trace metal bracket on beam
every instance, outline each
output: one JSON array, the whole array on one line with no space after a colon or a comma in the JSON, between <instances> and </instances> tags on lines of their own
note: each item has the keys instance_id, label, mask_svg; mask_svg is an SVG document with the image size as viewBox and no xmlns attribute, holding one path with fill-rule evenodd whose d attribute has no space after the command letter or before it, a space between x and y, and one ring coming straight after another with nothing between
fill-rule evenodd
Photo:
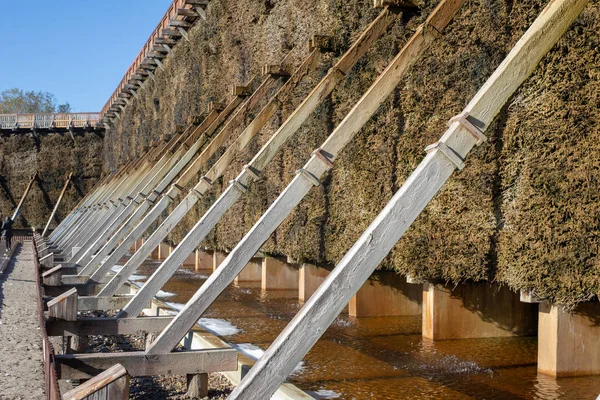
<instances>
[{"instance_id":1,"label":"metal bracket on beam","mask_svg":"<svg viewBox=\"0 0 600 400\"><path fill-rule=\"evenodd\" d=\"M319 180L311 173L305 169L302 168L296 171L296 175L300 175L304 177L306 179L314 186L319 186L320 184Z\"/></svg>"},{"instance_id":2,"label":"metal bracket on beam","mask_svg":"<svg viewBox=\"0 0 600 400\"><path fill-rule=\"evenodd\" d=\"M260 171L259 171L255 168L249 165L245 165L243 168L244 173L245 172L253 178L253 180L258 181L262 179L260 175Z\"/></svg>"},{"instance_id":3,"label":"metal bracket on beam","mask_svg":"<svg viewBox=\"0 0 600 400\"><path fill-rule=\"evenodd\" d=\"M243 194L247 192L247 188L240 183L236 180L235 179L228 182L231 185L241 193Z\"/></svg>"},{"instance_id":4,"label":"metal bracket on beam","mask_svg":"<svg viewBox=\"0 0 600 400\"><path fill-rule=\"evenodd\" d=\"M321 148L316 148L312 153L312 154L330 169L333 168L333 164L331 160L326 156Z\"/></svg>"},{"instance_id":5,"label":"metal bracket on beam","mask_svg":"<svg viewBox=\"0 0 600 400\"><path fill-rule=\"evenodd\" d=\"M433 144L426 147L425 150L428 153L438 150L443 154L454 164L457 169L462 170L464 167L464 160L460 156L444 143L439 141Z\"/></svg>"},{"instance_id":6,"label":"metal bracket on beam","mask_svg":"<svg viewBox=\"0 0 600 400\"><path fill-rule=\"evenodd\" d=\"M466 111L453 117L449 121L447 126L451 126L454 122L457 122L461 125L477 140L476 145L478 146L487 141L487 137L484 135L483 130L485 129L485 125L483 122L479 121L474 118ZM473 122L470 121L469 118L473 119L476 124L481 125L481 127L476 126Z\"/></svg>"}]
</instances>

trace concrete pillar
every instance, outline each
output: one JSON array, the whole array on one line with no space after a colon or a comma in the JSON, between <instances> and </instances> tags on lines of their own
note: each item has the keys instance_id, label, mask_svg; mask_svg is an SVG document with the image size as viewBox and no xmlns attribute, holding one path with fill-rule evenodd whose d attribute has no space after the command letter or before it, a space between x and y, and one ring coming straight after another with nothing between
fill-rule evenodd
<instances>
[{"instance_id":1,"label":"concrete pillar","mask_svg":"<svg viewBox=\"0 0 600 400\"><path fill-rule=\"evenodd\" d=\"M223 252L218 251L214 251L213 254L213 271L215 271L220 264L224 261L227 256L227 254Z\"/></svg>"},{"instance_id":2,"label":"concrete pillar","mask_svg":"<svg viewBox=\"0 0 600 400\"><path fill-rule=\"evenodd\" d=\"M538 372L555 377L587 375L600 375L600 303L584 303L579 305L573 313L569 313L554 305L545 302L539 304L538 353Z\"/></svg>"},{"instance_id":3,"label":"concrete pillar","mask_svg":"<svg viewBox=\"0 0 600 400\"><path fill-rule=\"evenodd\" d=\"M238 284L244 282L262 282L262 260L253 258L244 268L238 275L234 280L234 284Z\"/></svg>"},{"instance_id":4,"label":"concrete pillar","mask_svg":"<svg viewBox=\"0 0 600 400\"><path fill-rule=\"evenodd\" d=\"M422 290L422 285L412 284L407 283L405 278L391 271L375 272L370 279L365 282L356 294L351 300L348 306L349 315L355 317L379 317L392 316L421 315L423 310L421 306L423 297Z\"/></svg>"},{"instance_id":5,"label":"concrete pillar","mask_svg":"<svg viewBox=\"0 0 600 400\"><path fill-rule=\"evenodd\" d=\"M312 264L303 263L299 270L299 301L307 302L310 297L318 288L325 279L326 279L330 272L328 269L318 267Z\"/></svg>"},{"instance_id":6,"label":"concrete pillar","mask_svg":"<svg viewBox=\"0 0 600 400\"><path fill-rule=\"evenodd\" d=\"M282 261L272 257L264 257L262 265L262 275L261 286L262 290L268 290L287 289L289 290L298 289L299 283L298 271L297 269Z\"/></svg>"},{"instance_id":7,"label":"concrete pillar","mask_svg":"<svg viewBox=\"0 0 600 400\"><path fill-rule=\"evenodd\" d=\"M197 249L195 251L195 271L208 271L212 272L214 268L213 263L213 254L209 252Z\"/></svg>"},{"instance_id":8,"label":"concrete pillar","mask_svg":"<svg viewBox=\"0 0 600 400\"><path fill-rule=\"evenodd\" d=\"M426 283L423 287L423 323L422 327L423 337L431 339L456 339L519 336L535 335L537 326L537 305L520 303L520 296L506 287L501 287L495 284L461 284L454 288L453 284L448 286Z\"/></svg>"},{"instance_id":9,"label":"concrete pillar","mask_svg":"<svg viewBox=\"0 0 600 400\"><path fill-rule=\"evenodd\" d=\"M151 252L150 257L151 259L158 260L159 258L159 253L160 245L159 245Z\"/></svg>"},{"instance_id":10,"label":"concrete pillar","mask_svg":"<svg viewBox=\"0 0 600 400\"><path fill-rule=\"evenodd\" d=\"M159 260L163 260L167 258L170 254L171 252L171 248L170 244L162 242L158 247L158 258Z\"/></svg>"},{"instance_id":11,"label":"concrete pillar","mask_svg":"<svg viewBox=\"0 0 600 400\"><path fill-rule=\"evenodd\" d=\"M197 253L193 252L183 261L182 266L194 266L195 268L196 262L196 254Z\"/></svg>"}]
</instances>

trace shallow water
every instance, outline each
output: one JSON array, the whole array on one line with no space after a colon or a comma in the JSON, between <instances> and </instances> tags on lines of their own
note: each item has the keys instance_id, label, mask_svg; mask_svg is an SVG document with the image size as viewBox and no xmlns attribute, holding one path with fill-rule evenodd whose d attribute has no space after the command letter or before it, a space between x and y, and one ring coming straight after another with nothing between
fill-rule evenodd
<instances>
[{"instance_id":1,"label":"shallow water","mask_svg":"<svg viewBox=\"0 0 600 400\"><path fill-rule=\"evenodd\" d=\"M536 337L526 337L432 341L421 337L421 317L387 317L353 318L343 311L288 379L288 380L317 398L328 399L501 399L596 399L600 393L600 377L563 378L559 380L536 374L537 342ZM207 329L213 331L251 357L257 358L263 353L301 307L296 290L261 291L260 283L238 286L230 285L205 314L200 322ZM209 272L200 272L184 267L179 270L161 290L170 295L166 300L176 308L182 306L205 280ZM142 282L160 265L154 261L147 261L136 273L138 282Z\"/></svg>"}]
</instances>

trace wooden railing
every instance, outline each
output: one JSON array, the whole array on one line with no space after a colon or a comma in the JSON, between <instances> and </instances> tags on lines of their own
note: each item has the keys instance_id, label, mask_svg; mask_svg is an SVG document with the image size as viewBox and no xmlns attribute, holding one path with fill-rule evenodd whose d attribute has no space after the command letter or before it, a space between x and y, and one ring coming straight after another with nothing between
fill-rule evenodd
<instances>
[{"instance_id":1,"label":"wooden railing","mask_svg":"<svg viewBox=\"0 0 600 400\"><path fill-rule=\"evenodd\" d=\"M100 117L100 113L34 113L32 114L0 114L0 129L6 130L11 129L50 129L55 128L59 129L80 128L93 128L98 124Z\"/></svg>"},{"instance_id":2,"label":"wooden railing","mask_svg":"<svg viewBox=\"0 0 600 400\"><path fill-rule=\"evenodd\" d=\"M107 113L116 111L110 108L120 99L124 89L127 94L132 86L137 86L141 80L145 79L148 75L147 71L140 73L142 64L147 62L159 51L167 51L164 46L173 46L182 36L186 36L185 31L190 28L193 23L200 15L204 16L203 10L209 2L209 0L174 0L157 26L153 31L145 44L131 65L126 72L124 76L100 113L101 120L105 117ZM137 75L135 79L133 75Z\"/></svg>"}]
</instances>

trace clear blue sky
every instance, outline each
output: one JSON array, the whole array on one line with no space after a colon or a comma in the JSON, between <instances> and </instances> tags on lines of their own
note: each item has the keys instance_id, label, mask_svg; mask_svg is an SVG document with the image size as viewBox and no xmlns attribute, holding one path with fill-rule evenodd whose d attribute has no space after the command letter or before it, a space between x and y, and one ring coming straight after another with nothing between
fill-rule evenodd
<instances>
[{"instance_id":1,"label":"clear blue sky","mask_svg":"<svg viewBox=\"0 0 600 400\"><path fill-rule=\"evenodd\" d=\"M0 64L0 91L14 87L26 90L45 91L53 93L60 103L68 101L74 111L100 111L170 5L172 0L34 0L25 2L17 0L0 0L0 9L2 33L2 54Z\"/></svg>"}]
</instances>

